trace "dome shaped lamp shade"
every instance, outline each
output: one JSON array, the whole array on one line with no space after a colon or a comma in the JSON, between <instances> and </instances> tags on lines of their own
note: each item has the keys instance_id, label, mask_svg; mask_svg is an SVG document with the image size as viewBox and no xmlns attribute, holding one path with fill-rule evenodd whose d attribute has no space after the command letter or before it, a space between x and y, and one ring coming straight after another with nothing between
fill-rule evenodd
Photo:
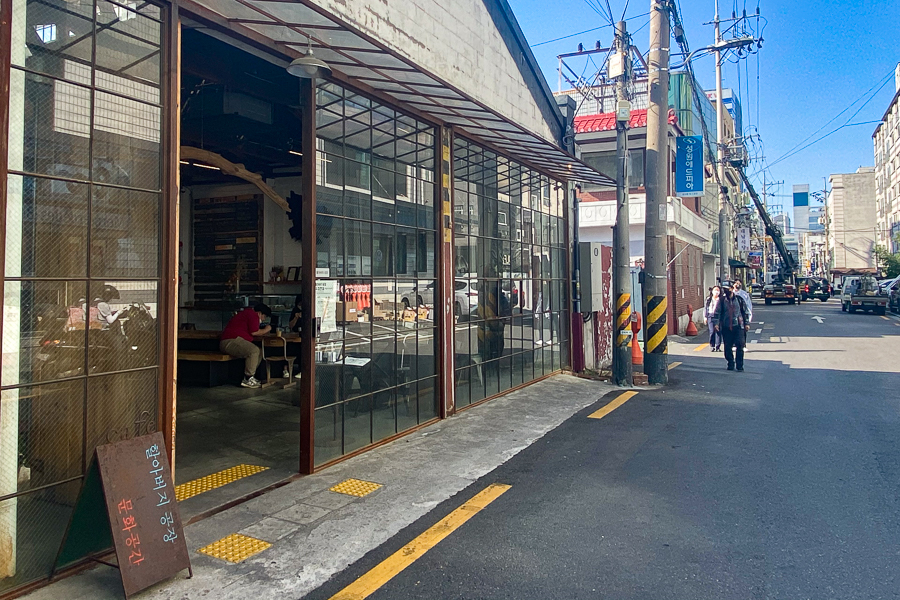
<instances>
[{"instance_id":1,"label":"dome shaped lamp shade","mask_svg":"<svg viewBox=\"0 0 900 600\"><path fill-rule=\"evenodd\" d=\"M332 71L326 62L314 56L311 46L311 39L308 38L308 48L306 54L293 60L286 69L289 74L302 79L310 79L319 78L330 75Z\"/></svg>"}]
</instances>

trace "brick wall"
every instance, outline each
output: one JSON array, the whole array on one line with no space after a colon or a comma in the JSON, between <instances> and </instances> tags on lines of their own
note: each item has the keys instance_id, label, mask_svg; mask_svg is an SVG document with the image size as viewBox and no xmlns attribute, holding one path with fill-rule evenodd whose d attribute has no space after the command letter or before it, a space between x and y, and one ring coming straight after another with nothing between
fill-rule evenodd
<instances>
[{"instance_id":1,"label":"brick wall","mask_svg":"<svg viewBox=\"0 0 900 600\"><path fill-rule=\"evenodd\" d=\"M687 324L688 304L692 307L695 312L702 310L707 291L703 289L703 262L702 249L667 235L668 253L670 257L677 257L671 267L669 273L669 283L670 297L668 319L668 329L670 334L683 334Z\"/></svg>"}]
</instances>

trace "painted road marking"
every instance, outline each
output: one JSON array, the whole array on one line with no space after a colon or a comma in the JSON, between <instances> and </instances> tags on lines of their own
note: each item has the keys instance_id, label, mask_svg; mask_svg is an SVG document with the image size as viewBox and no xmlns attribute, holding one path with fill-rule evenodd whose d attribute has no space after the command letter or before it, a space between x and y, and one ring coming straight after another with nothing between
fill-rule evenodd
<instances>
[{"instance_id":1,"label":"painted road marking","mask_svg":"<svg viewBox=\"0 0 900 600\"><path fill-rule=\"evenodd\" d=\"M886 320L890 320L890 318L885 316L881 316L882 319Z\"/></svg>"},{"instance_id":2,"label":"painted road marking","mask_svg":"<svg viewBox=\"0 0 900 600\"><path fill-rule=\"evenodd\" d=\"M683 363L681 362L674 362L668 366L668 370L671 370L677 367Z\"/></svg>"},{"instance_id":3,"label":"painted road marking","mask_svg":"<svg viewBox=\"0 0 900 600\"><path fill-rule=\"evenodd\" d=\"M761 329L763 328L758 328L755 330L755 334L761 334L763 330Z\"/></svg>"},{"instance_id":4,"label":"painted road marking","mask_svg":"<svg viewBox=\"0 0 900 600\"><path fill-rule=\"evenodd\" d=\"M764 325L765 322L761 321L759 321L758 324L760 325Z\"/></svg>"},{"instance_id":5,"label":"painted road marking","mask_svg":"<svg viewBox=\"0 0 900 600\"><path fill-rule=\"evenodd\" d=\"M588 416L588 418L596 419L600 419L607 415L622 405L628 400L637 394L639 392L633 391L626 391L621 394L615 399L600 409Z\"/></svg>"},{"instance_id":6,"label":"painted road marking","mask_svg":"<svg viewBox=\"0 0 900 600\"><path fill-rule=\"evenodd\" d=\"M704 349L709 347L709 344L702 344L694 349L693 351L696 352Z\"/></svg>"},{"instance_id":7,"label":"painted road marking","mask_svg":"<svg viewBox=\"0 0 900 600\"><path fill-rule=\"evenodd\" d=\"M468 501L368 572L333 596L329 600L363 600L376 591L462 525L512 487L504 484L492 484Z\"/></svg>"}]
</instances>

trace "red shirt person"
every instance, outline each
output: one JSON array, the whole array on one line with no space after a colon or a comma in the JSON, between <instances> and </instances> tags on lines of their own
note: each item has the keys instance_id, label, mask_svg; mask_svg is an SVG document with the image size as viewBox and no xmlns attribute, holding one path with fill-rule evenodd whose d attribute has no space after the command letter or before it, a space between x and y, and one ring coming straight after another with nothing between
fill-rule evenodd
<instances>
[{"instance_id":1,"label":"red shirt person","mask_svg":"<svg viewBox=\"0 0 900 600\"><path fill-rule=\"evenodd\" d=\"M253 342L253 338L268 334L271 330L271 325L261 326L261 321L266 317L271 317L271 310L267 305L260 303L251 308L247 308L237 313L227 324L220 337L220 351L231 356L245 359L245 376L240 386L254 388L261 387L261 383L254 377L261 360L261 349Z\"/></svg>"}]
</instances>

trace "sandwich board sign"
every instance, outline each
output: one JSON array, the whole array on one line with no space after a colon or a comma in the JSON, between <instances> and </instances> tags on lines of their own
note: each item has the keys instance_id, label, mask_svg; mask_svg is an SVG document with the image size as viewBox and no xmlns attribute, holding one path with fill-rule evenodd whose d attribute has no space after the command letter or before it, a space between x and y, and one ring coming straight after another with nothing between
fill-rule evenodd
<instances>
[{"instance_id":1,"label":"sandwich board sign","mask_svg":"<svg viewBox=\"0 0 900 600\"><path fill-rule=\"evenodd\" d=\"M118 564L103 563L118 568L127 598L186 569L192 572L162 432L150 434L97 447L87 472L53 571L86 557L102 562L96 556L113 546Z\"/></svg>"}]
</instances>

